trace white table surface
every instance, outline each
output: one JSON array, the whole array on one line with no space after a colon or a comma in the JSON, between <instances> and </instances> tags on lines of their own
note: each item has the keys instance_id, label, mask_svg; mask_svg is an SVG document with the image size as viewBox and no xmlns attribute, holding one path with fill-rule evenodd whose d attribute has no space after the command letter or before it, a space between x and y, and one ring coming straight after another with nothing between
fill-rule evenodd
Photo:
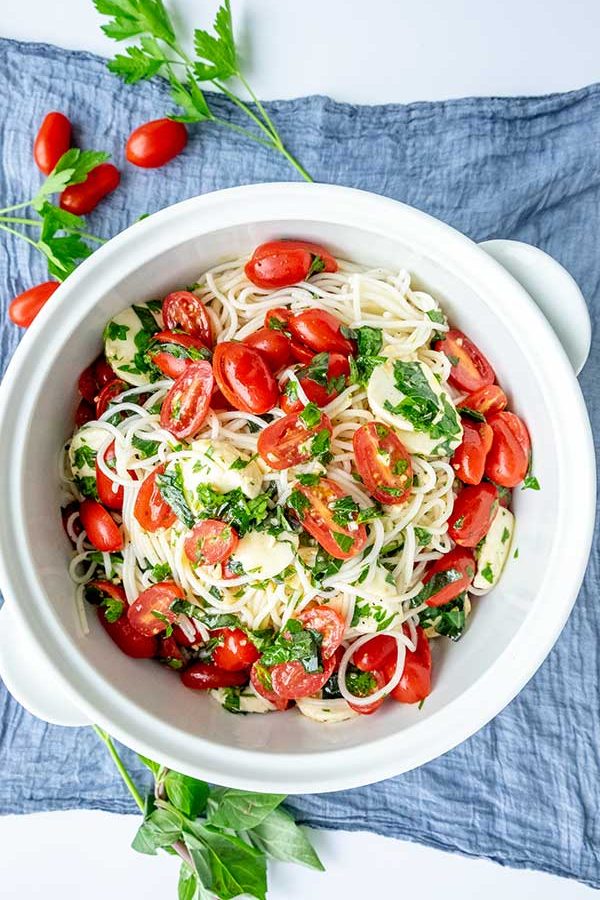
<instances>
[{"instance_id":1,"label":"white table surface","mask_svg":"<svg viewBox=\"0 0 600 900\"><path fill-rule=\"evenodd\" d=\"M317 93L360 103L404 102L472 95L535 94L569 90L600 79L600 4L595 0L504 0L499 4L483 0L432 0L411 4L395 0L233 0L234 12L250 59L247 69L255 91L264 98L281 98ZM580 884L535 872L515 870L369 834L315 832L314 839L328 870L324 876L295 866L272 866L270 897L274 900L328 900L332 897L417 896L422 900L505 899L584 900L598 895ZM109 897L175 898L176 864L170 857L143 857L128 849L137 819L96 812L71 812L0 818L0 895L8 900L24 897L99 900ZM115 46L101 34L91 0L1 0L0 36L45 42L109 55ZM177 8L182 26L205 26L213 16L216 0L170 0Z\"/></svg>"}]
</instances>

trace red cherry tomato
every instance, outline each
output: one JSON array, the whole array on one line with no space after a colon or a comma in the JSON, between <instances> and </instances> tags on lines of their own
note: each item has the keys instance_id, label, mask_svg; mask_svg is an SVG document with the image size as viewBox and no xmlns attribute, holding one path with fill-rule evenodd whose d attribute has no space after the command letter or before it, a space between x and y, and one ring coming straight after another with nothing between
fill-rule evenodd
<instances>
[{"instance_id":1,"label":"red cherry tomato","mask_svg":"<svg viewBox=\"0 0 600 900\"><path fill-rule=\"evenodd\" d=\"M470 551L461 547L457 547L429 565L427 570L422 580L425 587L431 583L432 593L425 602L428 606L437 607L446 604L468 589L473 579L475 572L475 563L473 555Z\"/></svg>"},{"instance_id":2,"label":"red cherry tomato","mask_svg":"<svg viewBox=\"0 0 600 900\"><path fill-rule=\"evenodd\" d=\"M73 543L68 531L67 528L69 520L73 515L79 511L79 503L73 500L72 502L61 508L61 517L62 523L65 533L69 539ZM75 518L72 525L72 532L77 536L81 534L82 526L79 518Z\"/></svg>"},{"instance_id":3,"label":"red cherry tomato","mask_svg":"<svg viewBox=\"0 0 600 900\"><path fill-rule=\"evenodd\" d=\"M142 124L131 133L126 144L126 157L129 162L139 167L146 168L152 168L161 167L182 152L187 143L188 134L184 124L166 118L162 118Z\"/></svg>"},{"instance_id":4,"label":"red cherry tomato","mask_svg":"<svg viewBox=\"0 0 600 900\"><path fill-rule=\"evenodd\" d=\"M314 351L297 341L292 340L290 343L290 347L291 355L295 361L304 365L309 365L316 354Z\"/></svg>"},{"instance_id":5,"label":"red cherry tomato","mask_svg":"<svg viewBox=\"0 0 600 900\"><path fill-rule=\"evenodd\" d=\"M261 664L259 660L253 664L250 673L250 679L253 687L257 694L273 704L278 710L282 711L288 708L289 704L289 700L281 698L273 692L271 682L269 669Z\"/></svg>"},{"instance_id":6,"label":"red cherry tomato","mask_svg":"<svg viewBox=\"0 0 600 900\"><path fill-rule=\"evenodd\" d=\"M286 333L288 332L288 324L293 314L289 308L285 307L276 307L271 309L270 309L265 313L264 326L270 329Z\"/></svg>"},{"instance_id":7,"label":"red cherry tomato","mask_svg":"<svg viewBox=\"0 0 600 900\"><path fill-rule=\"evenodd\" d=\"M134 516L144 530L154 532L161 528L169 528L176 520L176 515L163 498L156 484L157 476L163 474L165 470L164 464L154 469L143 481L137 495L134 507Z\"/></svg>"},{"instance_id":8,"label":"red cherry tomato","mask_svg":"<svg viewBox=\"0 0 600 900\"><path fill-rule=\"evenodd\" d=\"M488 532L492 520L498 508L498 492L496 487L488 482L477 485L470 485L462 489L459 493L448 521L448 533L452 540L460 546L474 548Z\"/></svg>"},{"instance_id":9,"label":"red cherry tomato","mask_svg":"<svg viewBox=\"0 0 600 900\"><path fill-rule=\"evenodd\" d=\"M248 678L247 671L227 671L209 663L196 662L181 673L181 681L186 687L196 690L205 690L244 685Z\"/></svg>"},{"instance_id":10,"label":"red cherry tomato","mask_svg":"<svg viewBox=\"0 0 600 900\"><path fill-rule=\"evenodd\" d=\"M167 626L176 621L177 614L172 611L171 606L176 600L185 598L185 594L175 582L165 581L153 585L141 593L128 609L128 617L131 625L141 633L150 636L156 635L166 630Z\"/></svg>"},{"instance_id":11,"label":"red cherry tomato","mask_svg":"<svg viewBox=\"0 0 600 900\"><path fill-rule=\"evenodd\" d=\"M99 499L102 504L110 509L117 510L121 510L123 505L123 497L124 495L123 486L119 485L116 491L113 490L114 483L101 469L98 462L99 453L96 458L96 481ZM115 444L113 440L103 453L103 459L110 468L114 469L115 453Z\"/></svg>"},{"instance_id":12,"label":"red cherry tomato","mask_svg":"<svg viewBox=\"0 0 600 900\"><path fill-rule=\"evenodd\" d=\"M98 607L98 617L102 626L123 653L133 658L146 659L156 657L158 650L158 644L156 638L146 636L137 631L130 623L126 614L121 615L115 622L109 622L106 618L106 612L105 607Z\"/></svg>"},{"instance_id":13,"label":"red cherry tomato","mask_svg":"<svg viewBox=\"0 0 600 900\"><path fill-rule=\"evenodd\" d=\"M516 415L510 412L502 411L490 417L489 422L493 432L493 438L492 445L486 460L485 473L490 480L504 487L511 488L519 484L524 478L527 472L531 457L531 443L527 428L522 420Z\"/></svg>"},{"instance_id":14,"label":"red cherry tomato","mask_svg":"<svg viewBox=\"0 0 600 900\"><path fill-rule=\"evenodd\" d=\"M211 409L219 411L219 410L223 410L230 411L234 408L231 405L222 394L218 387L215 385L212 396L210 405Z\"/></svg>"},{"instance_id":15,"label":"red cherry tomato","mask_svg":"<svg viewBox=\"0 0 600 900\"><path fill-rule=\"evenodd\" d=\"M455 451L451 461L452 466L456 472L457 476L464 484L477 485L483 480L486 458L492 444L493 433L491 428L487 423L474 421L466 416L461 418L463 429L463 436L461 444Z\"/></svg>"},{"instance_id":16,"label":"red cherry tomato","mask_svg":"<svg viewBox=\"0 0 600 900\"><path fill-rule=\"evenodd\" d=\"M385 669L389 665L395 663L397 656L397 643L396 639L388 635L377 635L365 643L357 650L352 658L353 664L359 669L366 672Z\"/></svg>"},{"instance_id":17,"label":"red cherry tomato","mask_svg":"<svg viewBox=\"0 0 600 900\"><path fill-rule=\"evenodd\" d=\"M177 669L182 669L186 661L186 658L173 634L167 637L163 635L158 638L158 645L157 656L160 661L165 663L171 667Z\"/></svg>"},{"instance_id":18,"label":"red cherry tomato","mask_svg":"<svg viewBox=\"0 0 600 900\"><path fill-rule=\"evenodd\" d=\"M100 355L92 365L94 375L97 385L100 389L114 379L115 375L114 371L106 360L104 355Z\"/></svg>"},{"instance_id":19,"label":"red cherry tomato","mask_svg":"<svg viewBox=\"0 0 600 900\"><path fill-rule=\"evenodd\" d=\"M121 379L115 379L104 386L96 398L96 418L100 418L106 411L113 400L130 386Z\"/></svg>"},{"instance_id":20,"label":"red cherry tomato","mask_svg":"<svg viewBox=\"0 0 600 900\"><path fill-rule=\"evenodd\" d=\"M68 186L60 195L60 208L78 216L89 214L97 206L102 199L117 188L120 182L120 174L118 169L110 163L102 163L90 171L84 182Z\"/></svg>"},{"instance_id":21,"label":"red cherry tomato","mask_svg":"<svg viewBox=\"0 0 600 900\"><path fill-rule=\"evenodd\" d=\"M479 412L487 417L497 412L504 410L507 405L507 398L502 388L495 384L491 384L483 387L468 396L462 401L461 406Z\"/></svg>"},{"instance_id":22,"label":"red cherry tomato","mask_svg":"<svg viewBox=\"0 0 600 900\"><path fill-rule=\"evenodd\" d=\"M374 499L384 504L401 504L407 500L413 483L413 474L410 454L390 427L377 422L369 422L355 431L353 441L356 465L366 488Z\"/></svg>"},{"instance_id":23,"label":"red cherry tomato","mask_svg":"<svg viewBox=\"0 0 600 900\"><path fill-rule=\"evenodd\" d=\"M186 647L190 647L200 642L201 639L197 633L192 639L188 638L184 631L177 625L173 625L173 637L180 646Z\"/></svg>"},{"instance_id":24,"label":"red cherry tomato","mask_svg":"<svg viewBox=\"0 0 600 900\"><path fill-rule=\"evenodd\" d=\"M98 387L95 373L94 372L93 364L84 369L78 380L78 389L83 398L91 403L95 402L95 398L98 392Z\"/></svg>"},{"instance_id":25,"label":"red cherry tomato","mask_svg":"<svg viewBox=\"0 0 600 900\"><path fill-rule=\"evenodd\" d=\"M78 428L90 421L95 420L96 416L94 407L84 399L82 399L77 408L75 414L75 423Z\"/></svg>"},{"instance_id":26,"label":"red cherry tomato","mask_svg":"<svg viewBox=\"0 0 600 900\"><path fill-rule=\"evenodd\" d=\"M338 269L336 260L320 245L299 241L282 240L265 243L257 248L245 267L246 276L256 286L263 289L269 289L290 286L304 280L314 273L320 271L334 272Z\"/></svg>"},{"instance_id":27,"label":"red cherry tomato","mask_svg":"<svg viewBox=\"0 0 600 900\"><path fill-rule=\"evenodd\" d=\"M311 460L311 440L324 430L331 436L333 431L331 423L328 417L317 410L315 414L316 422L307 425L303 419L301 413L292 413L276 420L260 432L257 444L257 450L262 459L272 468L279 470L298 465Z\"/></svg>"},{"instance_id":28,"label":"red cherry tomato","mask_svg":"<svg viewBox=\"0 0 600 900\"><path fill-rule=\"evenodd\" d=\"M277 404L279 393L277 384L265 360L259 351L240 343L231 341L217 344L214 352L213 365L215 379L222 393L235 409L260 415L267 412Z\"/></svg>"},{"instance_id":29,"label":"red cherry tomato","mask_svg":"<svg viewBox=\"0 0 600 900\"><path fill-rule=\"evenodd\" d=\"M334 481L322 477L316 485L304 485L298 484L296 489L308 500L308 506L298 513L302 525L330 555L343 560L353 558L364 548L367 538L365 526L359 523L353 531L347 525L343 526L334 521L335 512L332 508L334 502L347 495Z\"/></svg>"},{"instance_id":30,"label":"red cherry tomato","mask_svg":"<svg viewBox=\"0 0 600 900\"><path fill-rule=\"evenodd\" d=\"M38 167L45 175L49 175L63 154L69 150L71 145L71 124L68 118L59 112L53 111L46 115L35 138L33 150L34 161Z\"/></svg>"},{"instance_id":31,"label":"red cherry tomato","mask_svg":"<svg viewBox=\"0 0 600 900\"><path fill-rule=\"evenodd\" d=\"M203 301L190 291L177 291L166 296L163 302L162 309L163 318L166 328L172 331L181 330L187 334L198 339L207 347L211 348L213 344L213 331L210 317Z\"/></svg>"},{"instance_id":32,"label":"red cherry tomato","mask_svg":"<svg viewBox=\"0 0 600 900\"><path fill-rule=\"evenodd\" d=\"M339 395L346 385L346 379L350 371L348 359L340 354L328 354L328 362L326 376L323 372L323 355L319 355L313 357L310 364L298 370L296 374L300 383L309 401L320 407L324 407ZM287 413L302 411L304 405L302 401L286 392L288 382L281 397L280 406Z\"/></svg>"},{"instance_id":33,"label":"red cherry tomato","mask_svg":"<svg viewBox=\"0 0 600 900\"><path fill-rule=\"evenodd\" d=\"M385 696L381 696L371 704L364 704L360 705L349 702L350 708L362 715L370 715L380 708L383 704L386 698ZM384 687L389 680L381 670L373 669L368 673L374 678L375 682L369 693L374 693Z\"/></svg>"},{"instance_id":34,"label":"red cherry tomato","mask_svg":"<svg viewBox=\"0 0 600 900\"><path fill-rule=\"evenodd\" d=\"M456 329L451 329L446 334L444 339L436 342L433 348L444 353L451 362L450 383L461 390L473 392L493 383L495 379L494 371L488 361L478 348L460 331Z\"/></svg>"},{"instance_id":35,"label":"red cherry tomato","mask_svg":"<svg viewBox=\"0 0 600 900\"><path fill-rule=\"evenodd\" d=\"M151 345L146 353L156 367L169 378L176 379L182 375L190 363L201 358L205 355L209 356L206 346L200 339L187 334L183 334L172 331L161 331L153 336Z\"/></svg>"},{"instance_id":36,"label":"red cherry tomato","mask_svg":"<svg viewBox=\"0 0 600 900\"><path fill-rule=\"evenodd\" d=\"M318 605L304 610L294 617L302 624L305 629L312 629L322 634L321 653L324 660L333 656L340 645L345 631L345 622L335 610L325 605Z\"/></svg>"},{"instance_id":37,"label":"red cherry tomato","mask_svg":"<svg viewBox=\"0 0 600 900\"><path fill-rule=\"evenodd\" d=\"M261 353L272 372L277 372L289 363L290 359L291 347L289 338L281 332L269 328L263 327L250 335L244 339L243 343L255 349Z\"/></svg>"},{"instance_id":38,"label":"red cherry tomato","mask_svg":"<svg viewBox=\"0 0 600 900\"><path fill-rule=\"evenodd\" d=\"M431 673L432 663L429 642L422 628L417 625L417 645L415 651L406 653L404 670L399 683L391 692L390 696L398 702L411 704L421 702L431 693ZM387 681L393 676L395 669L395 661L391 668L386 671Z\"/></svg>"},{"instance_id":39,"label":"red cherry tomato","mask_svg":"<svg viewBox=\"0 0 600 900\"><path fill-rule=\"evenodd\" d=\"M293 338L317 352L336 352L347 356L353 354L356 349L355 344L341 333L342 322L335 316L325 310L317 309L310 309L292 317L289 322L289 329Z\"/></svg>"},{"instance_id":40,"label":"red cherry tomato","mask_svg":"<svg viewBox=\"0 0 600 900\"><path fill-rule=\"evenodd\" d=\"M164 399L160 415L160 423L162 427L169 431L178 439L188 438L197 433L209 412L214 382L213 374L210 363L203 361L189 363L184 372L175 382Z\"/></svg>"},{"instance_id":41,"label":"red cherry tomato","mask_svg":"<svg viewBox=\"0 0 600 900\"><path fill-rule=\"evenodd\" d=\"M282 700L295 700L310 696L320 691L335 669L335 658L331 658L322 660L322 672L308 673L300 661L293 661L276 664L270 670L270 677L273 693Z\"/></svg>"},{"instance_id":42,"label":"red cherry tomato","mask_svg":"<svg viewBox=\"0 0 600 900\"><path fill-rule=\"evenodd\" d=\"M242 671L250 668L260 655L256 647L244 632L238 628L226 628L211 633L211 636L218 637L221 641L213 651L212 658L215 665L219 668L231 672Z\"/></svg>"},{"instance_id":43,"label":"red cherry tomato","mask_svg":"<svg viewBox=\"0 0 600 900\"><path fill-rule=\"evenodd\" d=\"M115 552L123 549L123 540L120 530L108 511L100 503L86 498L80 505L79 512L83 527L91 544L98 550L105 552Z\"/></svg>"},{"instance_id":44,"label":"red cherry tomato","mask_svg":"<svg viewBox=\"0 0 600 900\"><path fill-rule=\"evenodd\" d=\"M47 281L31 288L22 293L13 299L9 305L8 311L11 321L18 326L25 328L29 327L41 309L58 288L61 283L53 281Z\"/></svg>"},{"instance_id":45,"label":"red cherry tomato","mask_svg":"<svg viewBox=\"0 0 600 900\"><path fill-rule=\"evenodd\" d=\"M199 565L212 565L227 560L235 550L238 543L238 536L234 528L230 525L217 519L206 519L196 524L184 543L184 550L189 560L193 563Z\"/></svg>"}]
</instances>

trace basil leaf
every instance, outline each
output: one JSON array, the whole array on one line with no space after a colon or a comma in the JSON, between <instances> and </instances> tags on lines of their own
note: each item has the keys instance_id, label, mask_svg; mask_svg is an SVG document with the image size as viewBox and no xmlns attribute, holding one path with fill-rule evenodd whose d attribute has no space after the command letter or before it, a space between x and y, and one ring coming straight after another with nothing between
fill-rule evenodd
<instances>
[{"instance_id":1,"label":"basil leaf","mask_svg":"<svg viewBox=\"0 0 600 900\"><path fill-rule=\"evenodd\" d=\"M147 334L152 335L160 331L160 327L150 310L145 306L139 306L134 304L133 308L141 324L143 329Z\"/></svg>"},{"instance_id":2,"label":"basil leaf","mask_svg":"<svg viewBox=\"0 0 600 900\"><path fill-rule=\"evenodd\" d=\"M132 848L138 852L155 856L157 849L170 846L181 837L183 822L181 815L174 809L157 808L152 811L139 828L132 843Z\"/></svg>"},{"instance_id":3,"label":"basil leaf","mask_svg":"<svg viewBox=\"0 0 600 900\"><path fill-rule=\"evenodd\" d=\"M155 775L157 774L161 767L159 764L141 754L137 754L139 760Z\"/></svg>"},{"instance_id":4,"label":"basil leaf","mask_svg":"<svg viewBox=\"0 0 600 900\"><path fill-rule=\"evenodd\" d=\"M175 771L169 770L164 780L164 786L168 797L173 806L187 816L195 818L201 814L206 807L209 794L209 788L207 783Z\"/></svg>"},{"instance_id":5,"label":"basil leaf","mask_svg":"<svg viewBox=\"0 0 600 900\"><path fill-rule=\"evenodd\" d=\"M440 635L449 637L453 641L458 640L463 634L467 618L464 609L465 594L463 593L448 603L438 607L428 607L419 614L420 625L424 628L432 628Z\"/></svg>"},{"instance_id":6,"label":"basil leaf","mask_svg":"<svg viewBox=\"0 0 600 900\"><path fill-rule=\"evenodd\" d=\"M232 900L242 894L248 894L258 900L265 900L267 884L266 879L266 860L264 854L235 836L221 832L209 825L194 824L189 823L184 834L184 839L202 884L222 900Z\"/></svg>"},{"instance_id":7,"label":"basil leaf","mask_svg":"<svg viewBox=\"0 0 600 900\"><path fill-rule=\"evenodd\" d=\"M192 869L184 862L181 863L178 885L178 900L195 900L197 888L197 880L196 875Z\"/></svg>"},{"instance_id":8,"label":"basil leaf","mask_svg":"<svg viewBox=\"0 0 600 900\"><path fill-rule=\"evenodd\" d=\"M168 470L156 476L156 484L163 498L177 516L188 528L192 528L195 522L195 518L190 509L184 494L183 485L183 479L180 467L176 466L174 470Z\"/></svg>"},{"instance_id":9,"label":"basil leaf","mask_svg":"<svg viewBox=\"0 0 600 900\"><path fill-rule=\"evenodd\" d=\"M307 838L305 833L296 823L291 815L282 807L278 807L265 818L261 824L249 830L248 836L253 845L272 858L279 860L297 863L324 872L324 867L316 852Z\"/></svg>"},{"instance_id":10,"label":"basil leaf","mask_svg":"<svg viewBox=\"0 0 600 900\"><path fill-rule=\"evenodd\" d=\"M245 831L258 825L277 807L285 800L286 794L271 794L224 788L211 791L209 806L208 819L209 824L220 828L231 829L235 831Z\"/></svg>"},{"instance_id":11,"label":"basil leaf","mask_svg":"<svg viewBox=\"0 0 600 900\"><path fill-rule=\"evenodd\" d=\"M282 632L278 634L271 644L264 649L261 658L261 665L268 667L287 662L297 661L301 662L305 670L312 673L322 671L319 653L320 646L322 642L322 634L312 629L304 629L297 620L291 619L286 624Z\"/></svg>"}]
</instances>

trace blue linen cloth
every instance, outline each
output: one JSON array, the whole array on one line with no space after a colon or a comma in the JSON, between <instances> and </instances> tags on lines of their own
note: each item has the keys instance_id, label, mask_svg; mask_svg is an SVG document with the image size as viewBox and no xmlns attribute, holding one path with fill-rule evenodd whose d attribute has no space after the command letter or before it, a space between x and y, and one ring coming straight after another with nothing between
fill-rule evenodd
<instances>
[{"instance_id":1,"label":"blue linen cloth","mask_svg":"<svg viewBox=\"0 0 600 900\"><path fill-rule=\"evenodd\" d=\"M594 325L592 356L580 378L596 434L600 434L600 359L597 328L600 307L600 84L570 93L536 98L482 98L406 105L354 106L317 96L267 104L287 144L317 180L354 186L383 194L424 209L478 240L500 237L524 240L547 250L572 272L587 298ZM541 869L600 886L600 654L600 550L596 539L587 576L573 614L544 665L517 698L495 720L455 750L413 772L365 788L325 795L297 796L290 802L303 823L337 829L365 829L515 866ZM292 179L295 175L284 159L221 128L205 124L193 130L187 150L164 169L148 172L123 164L123 140L133 127L170 109L167 87L158 81L127 88L107 72L103 61L91 55L0 40L0 120L4 127L0 161L0 194L3 206L33 195L40 178L30 158L33 133L47 111L58 108L73 118L78 145L110 151L123 174L121 187L90 218L94 232L110 237L146 213L196 194L243 183ZM105 751L90 729L65 729L44 724L25 713L0 684L0 813L19 813L80 807L131 813L133 806ZM0 359L3 372L20 335L6 318L6 303L15 294L47 277L43 260L24 243L4 234L0 249ZM232 109L216 100L224 116L233 116Z\"/></svg>"}]
</instances>

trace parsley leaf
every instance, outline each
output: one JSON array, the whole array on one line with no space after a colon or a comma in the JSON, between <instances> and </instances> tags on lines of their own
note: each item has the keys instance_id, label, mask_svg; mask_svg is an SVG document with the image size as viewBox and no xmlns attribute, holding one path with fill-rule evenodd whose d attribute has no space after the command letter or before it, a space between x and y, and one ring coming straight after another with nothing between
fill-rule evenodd
<instances>
[{"instance_id":1,"label":"parsley leaf","mask_svg":"<svg viewBox=\"0 0 600 900\"><path fill-rule=\"evenodd\" d=\"M107 66L110 72L118 76L127 84L133 84L153 76L160 70L163 64L162 54L158 59L138 47L132 46L125 49L126 55L118 54L112 59L108 61Z\"/></svg>"},{"instance_id":2,"label":"parsley leaf","mask_svg":"<svg viewBox=\"0 0 600 900\"><path fill-rule=\"evenodd\" d=\"M214 24L215 37L206 31L197 29L194 33L194 43L196 54L201 61L195 64L194 68L196 76L202 81L211 81L215 79L225 80L240 72L233 33L232 20L229 0L225 0L224 4L218 9Z\"/></svg>"}]
</instances>

